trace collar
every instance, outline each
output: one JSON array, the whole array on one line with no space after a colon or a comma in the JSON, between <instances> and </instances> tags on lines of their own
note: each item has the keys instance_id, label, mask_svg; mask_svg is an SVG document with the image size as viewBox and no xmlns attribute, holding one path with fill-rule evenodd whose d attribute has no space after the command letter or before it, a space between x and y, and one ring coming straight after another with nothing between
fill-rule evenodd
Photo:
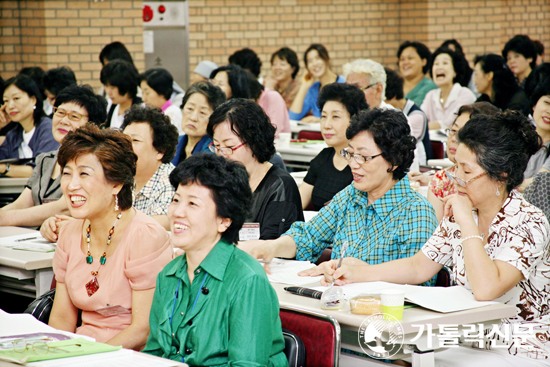
<instances>
[{"instance_id":1,"label":"collar","mask_svg":"<svg viewBox=\"0 0 550 367\"><path fill-rule=\"evenodd\" d=\"M410 184L407 174L406 176L400 180L380 198L371 204L373 210L381 217L386 217L392 211L395 206L405 198L412 196L412 189L410 188ZM358 204L367 206L368 198L368 194L357 189L355 189L356 196L355 200Z\"/></svg>"},{"instance_id":2,"label":"collar","mask_svg":"<svg viewBox=\"0 0 550 367\"><path fill-rule=\"evenodd\" d=\"M389 104L384 101L381 101L380 105L378 107L382 109L391 110L396 110L396 108Z\"/></svg>"},{"instance_id":3,"label":"collar","mask_svg":"<svg viewBox=\"0 0 550 367\"><path fill-rule=\"evenodd\" d=\"M171 100L169 98L166 103L161 107L162 112L166 112L164 111L169 108L169 107L173 105Z\"/></svg>"},{"instance_id":4,"label":"collar","mask_svg":"<svg viewBox=\"0 0 550 367\"><path fill-rule=\"evenodd\" d=\"M236 249L234 245L227 242L222 238L208 254L198 267L203 269L211 276L223 282L224 275L231 256ZM187 271L187 260L184 254L178 257L179 261L173 261L166 266L165 270L167 276L174 276L182 279Z\"/></svg>"}]
</instances>

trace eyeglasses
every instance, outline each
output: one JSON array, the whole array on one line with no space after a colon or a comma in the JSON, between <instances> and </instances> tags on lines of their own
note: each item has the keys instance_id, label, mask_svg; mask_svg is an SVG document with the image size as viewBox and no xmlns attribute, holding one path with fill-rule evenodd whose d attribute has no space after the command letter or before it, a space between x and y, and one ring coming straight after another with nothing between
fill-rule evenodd
<instances>
[{"instance_id":1,"label":"eyeglasses","mask_svg":"<svg viewBox=\"0 0 550 367\"><path fill-rule=\"evenodd\" d=\"M466 180L456 177L454 173L452 173L447 170L444 171L446 175L451 181L455 181L458 185L462 187L466 187L468 183L469 183L485 175L486 175L486 171L468 180Z\"/></svg>"},{"instance_id":2,"label":"eyeglasses","mask_svg":"<svg viewBox=\"0 0 550 367\"><path fill-rule=\"evenodd\" d=\"M81 344L72 344L60 346L51 346L44 342L37 342L31 343L23 339L13 340L13 350L18 353L22 353L31 348L31 346L34 353L39 355L43 355L48 353L50 349L57 348L63 348L69 346L74 346L81 347ZM43 339L48 340L53 341L50 339Z\"/></svg>"},{"instance_id":3,"label":"eyeglasses","mask_svg":"<svg viewBox=\"0 0 550 367\"><path fill-rule=\"evenodd\" d=\"M236 150L244 145L246 143L242 143L232 148L230 147L225 147L219 148L213 145L213 143L210 143L208 147L210 151L219 155L229 156L230 155Z\"/></svg>"},{"instance_id":4,"label":"eyeglasses","mask_svg":"<svg viewBox=\"0 0 550 367\"><path fill-rule=\"evenodd\" d=\"M361 165L366 163L366 162L370 161L375 158L382 155L382 153L376 155L370 156L365 156L358 154L353 154L348 151L347 148L340 150L340 153L345 160L350 161L352 157L353 157L356 162Z\"/></svg>"},{"instance_id":5,"label":"eyeglasses","mask_svg":"<svg viewBox=\"0 0 550 367\"><path fill-rule=\"evenodd\" d=\"M457 130L455 130L447 128L446 130L445 128L445 134L447 137L451 137L456 136L456 133L457 135L459 131Z\"/></svg>"},{"instance_id":6,"label":"eyeglasses","mask_svg":"<svg viewBox=\"0 0 550 367\"><path fill-rule=\"evenodd\" d=\"M55 115L61 119L68 115L69 120L73 122L79 122L81 121L83 117L88 117L88 115L84 115L76 112L69 112L65 110L58 107L54 107L53 110Z\"/></svg>"},{"instance_id":7,"label":"eyeglasses","mask_svg":"<svg viewBox=\"0 0 550 367\"><path fill-rule=\"evenodd\" d=\"M368 89L377 85L379 83L374 83L372 84L371 84L366 87L362 87L362 88L360 87L361 90L364 91Z\"/></svg>"}]
</instances>

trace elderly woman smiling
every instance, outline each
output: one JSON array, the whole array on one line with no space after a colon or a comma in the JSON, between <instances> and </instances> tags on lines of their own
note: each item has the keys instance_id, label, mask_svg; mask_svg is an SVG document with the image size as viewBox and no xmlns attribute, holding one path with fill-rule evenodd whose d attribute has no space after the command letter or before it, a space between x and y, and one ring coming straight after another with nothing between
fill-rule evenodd
<instances>
[{"instance_id":1,"label":"elderly woman smiling","mask_svg":"<svg viewBox=\"0 0 550 367\"><path fill-rule=\"evenodd\" d=\"M316 216L307 223L297 222L279 239L272 241L257 241L245 244L253 256L269 261L275 256L303 260L316 261L326 247L333 246L332 257L338 257L344 242L349 241L347 256L351 256L373 264L410 256L416 253L432 234L438 224L432 207L422 196L411 189L406 173L414 159L415 140L410 134L410 128L405 117L400 111L374 108L376 109L359 112L353 119L346 132L346 136L349 140L348 147L340 152L349 163L353 176L353 183L337 194L328 205L322 208ZM309 274L322 273L322 268L314 269Z\"/></svg>"},{"instance_id":2,"label":"elderly woman smiling","mask_svg":"<svg viewBox=\"0 0 550 367\"><path fill-rule=\"evenodd\" d=\"M137 157L133 152L131 140L121 132L109 129L101 130L93 125L87 125L66 136L57 156L62 170L61 186L72 217L61 229L53 263L54 272L57 280L56 294L49 322L52 327L93 337L96 341L138 350L144 346L149 332L149 312L153 297L156 276L172 258L173 250L165 229L152 218L132 208L132 195ZM76 327L80 309L82 313L82 326Z\"/></svg>"},{"instance_id":3,"label":"elderly woman smiling","mask_svg":"<svg viewBox=\"0 0 550 367\"><path fill-rule=\"evenodd\" d=\"M533 332L525 338L499 339L497 343L506 345L490 352L452 347L449 358L444 351L440 356L447 366L541 366L549 363L535 359L550 359L550 343L548 337L550 267L549 224L541 210L528 203L514 188L520 184L529 157L541 147L541 139L531 126L530 121L518 112L509 111L495 116L478 116L471 119L458 133L458 147L456 153L457 169L452 177L456 184L457 194L445 198L444 218L437 230L417 254L409 258L372 266L355 259L344 259L344 264L338 271L333 260L325 266L326 282L336 278L337 284L364 281L385 281L404 284L418 284L434 276L443 265L452 266L454 282L472 292L476 299L482 301L497 300L517 307L517 316L504 320L503 324L519 325L525 330L532 327Z\"/></svg>"},{"instance_id":4,"label":"elderly woman smiling","mask_svg":"<svg viewBox=\"0 0 550 367\"><path fill-rule=\"evenodd\" d=\"M184 250L185 254L173 260L159 275L150 318L151 332L144 352L197 366L289 366L284 353L284 344L279 316L279 303L275 292L258 262L235 246L251 203L252 197L245 168L238 163L213 155L202 153L189 158L177 167L169 177L176 191L169 209L173 244Z\"/></svg>"}]
</instances>

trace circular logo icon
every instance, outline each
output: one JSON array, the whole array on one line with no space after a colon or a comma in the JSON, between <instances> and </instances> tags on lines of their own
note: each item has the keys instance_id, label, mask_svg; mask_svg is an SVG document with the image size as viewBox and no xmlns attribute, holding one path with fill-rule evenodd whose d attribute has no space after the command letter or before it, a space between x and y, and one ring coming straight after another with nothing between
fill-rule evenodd
<instances>
[{"instance_id":1,"label":"circular logo icon","mask_svg":"<svg viewBox=\"0 0 550 367\"><path fill-rule=\"evenodd\" d=\"M380 359L386 359L391 357L399 351L404 341L404 334L402 325L396 318L388 314L377 314L367 317L362 323L358 332L358 338L359 344L364 353L373 358Z\"/></svg>"}]
</instances>

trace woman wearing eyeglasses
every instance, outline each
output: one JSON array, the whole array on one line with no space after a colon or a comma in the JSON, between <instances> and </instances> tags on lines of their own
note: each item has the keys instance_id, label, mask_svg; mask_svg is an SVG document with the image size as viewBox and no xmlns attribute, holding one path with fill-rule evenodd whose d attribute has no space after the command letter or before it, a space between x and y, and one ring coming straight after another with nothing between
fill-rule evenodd
<instances>
[{"instance_id":1,"label":"woman wearing eyeglasses","mask_svg":"<svg viewBox=\"0 0 550 367\"><path fill-rule=\"evenodd\" d=\"M454 283L469 290L478 301L496 301L516 306L517 315L502 321L500 333L509 328L513 336L507 340L494 335L486 337L485 347L491 351L467 348L454 348L436 355L436 365L455 366L538 366L547 365L550 358L550 341L548 337L550 265L549 259L550 249L548 245L550 226L542 211L527 202L515 188L522 182L525 168L529 159L542 146L542 141L527 118L514 110L492 116L481 115L472 118L458 133L458 145L455 157L457 164L456 172L450 176L455 182L457 193L444 199L444 218L433 235L416 255L409 258L371 266L349 257L338 270L334 261L325 266L325 284L336 278L336 284L370 281L383 281L402 284L419 284L434 276L444 265L452 266ZM524 329L533 328L523 340L513 337L519 326ZM495 342L501 348L493 348Z\"/></svg>"},{"instance_id":2,"label":"woman wearing eyeglasses","mask_svg":"<svg viewBox=\"0 0 550 367\"><path fill-rule=\"evenodd\" d=\"M347 148L341 151L349 166L353 175L353 183L341 191L308 222L297 222L280 238L274 241L257 241L245 246L252 256L269 261L275 257L293 258L315 262L326 248L332 245L332 258L339 258L342 245L346 240L350 243L345 256L352 257L374 264L414 255L431 236L437 225L437 221L431 205L419 194L410 188L410 184L406 174L414 158L415 140L410 134L410 128L406 118L400 111L375 108L371 110L361 111L354 116L346 132L349 142ZM323 273L322 266L303 273L303 275L317 275Z\"/></svg>"},{"instance_id":3,"label":"woman wearing eyeglasses","mask_svg":"<svg viewBox=\"0 0 550 367\"><path fill-rule=\"evenodd\" d=\"M23 226L40 226L44 220L57 214L68 214L68 208L64 199L58 200L63 196L60 185L61 169L57 162L58 149L37 155L36 165L24 190L16 201L0 209L0 225ZM107 103L103 97L96 95L91 87L73 85L63 89L56 97L51 132L55 141L59 144L69 132L73 131L89 122L98 125L105 122Z\"/></svg>"},{"instance_id":4,"label":"woman wearing eyeglasses","mask_svg":"<svg viewBox=\"0 0 550 367\"><path fill-rule=\"evenodd\" d=\"M275 153L274 140L275 128L262 108L256 102L238 98L228 100L211 114L208 126L208 135L213 137L213 144L209 147L215 153L233 161L243 164L249 175L249 182L253 195L252 207L246 222L252 226L254 234L250 238L241 236L239 240L258 239L276 239L289 228L296 221L303 221L304 219L300 194L293 178L284 170L272 164L269 160Z\"/></svg>"},{"instance_id":5,"label":"woman wearing eyeglasses","mask_svg":"<svg viewBox=\"0 0 550 367\"><path fill-rule=\"evenodd\" d=\"M33 79L26 75L18 75L7 80L4 85L3 102L0 108L1 120L16 123L15 127L8 132L3 140L0 140L0 160L34 158L41 153L59 148L59 143L54 140L50 130L52 121L44 114L42 94ZM8 163L0 163L0 175L11 177L30 177L33 169L31 165L12 165Z\"/></svg>"},{"instance_id":6,"label":"woman wearing eyeglasses","mask_svg":"<svg viewBox=\"0 0 550 367\"><path fill-rule=\"evenodd\" d=\"M197 82L188 89L182 101L182 129L185 134L180 136L172 164L176 166L182 161L194 154L201 152L209 152L208 145L213 141L206 133L209 118L213 111L227 99L222 89L211 83L207 82Z\"/></svg>"}]
</instances>

